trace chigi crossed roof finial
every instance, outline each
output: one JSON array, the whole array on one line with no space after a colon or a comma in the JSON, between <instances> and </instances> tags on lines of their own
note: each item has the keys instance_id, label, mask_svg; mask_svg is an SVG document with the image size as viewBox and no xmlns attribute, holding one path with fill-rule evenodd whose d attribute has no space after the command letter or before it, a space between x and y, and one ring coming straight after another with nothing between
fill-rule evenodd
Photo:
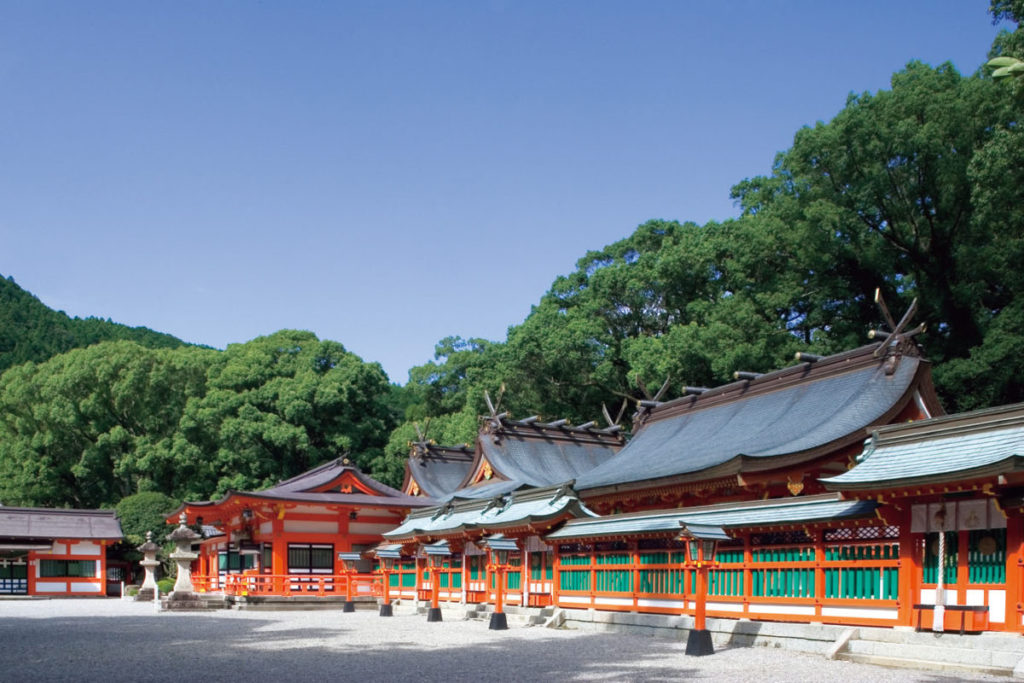
<instances>
[{"instance_id":1,"label":"chigi crossed roof finial","mask_svg":"<svg viewBox=\"0 0 1024 683\"><path fill-rule=\"evenodd\" d=\"M878 358L884 355L888 356L885 366L886 374L893 374L898 364L899 357L908 351L916 348L911 338L926 331L926 325L922 323L909 331L904 330L918 310L918 299L914 298L901 319L897 323L885 303L880 288L876 288L874 300L886 320L889 329L870 330L869 338L874 339L881 336L885 336L881 344L874 352L874 356Z\"/></svg>"},{"instance_id":2,"label":"chigi crossed roof finial","mask_svg":"<svg viewBox=\"0 0 1024 683\"><path fill-rule=\"evenodd\" d=\"M605 404L602 402L602 412L607 424L606 431L615 432L621 430L620 423L629 405L629 399L624 397L623 401L615 418L613 419Z\"/></svg>"},{"instance_id":3,"label":"chigi crossed roof finial","mask_svg":"<svg viewBox=\"0 0 1024 683\"><path fill-rule=\"evenodd\" d=\"M510 415L507 411L498 413L505 390L505 384L501 383L496 401L492 402L491 398L487 390L484 391L484 397L490 414L486 421L492 435L492 439L496 444L500 439L499 434L502 428L502 420Z\"/></svg>"},{"instance_id":4,"label":"chigi crossed roof finial","mask_svg":"<svg viewBox=\"0 0 1024 683\"><path fill-rule=\"evenodd\" d=\"M422 430L418 422L414 422L414 426L417 434L417 441L409 443L412 449L412 456L421 458L426 455L432 442L427 440L427 435L429 428L431 419L428 417L425 421Z\"/></svg>"}]
</instances>

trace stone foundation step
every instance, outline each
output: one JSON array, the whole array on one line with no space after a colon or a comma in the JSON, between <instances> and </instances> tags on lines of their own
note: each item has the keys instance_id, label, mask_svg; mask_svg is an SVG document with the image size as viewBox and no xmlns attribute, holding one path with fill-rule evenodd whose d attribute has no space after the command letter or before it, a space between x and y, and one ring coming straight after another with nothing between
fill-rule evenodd
<instances>
[{"instance_id":1,"label":"stone foundation step","mask_svg":"<svg viewBox=\"0 0 1024 683\"><path fill-rule=\"evenodd\" d=\"M487 603L461 605L457 603L445 603L440 603L443 619L454 620L464 620L489 621L494 611L494 605ZM505 607L504 611L506 615L507 621L510 626L528 626L543 625L554 613L554 607L537 608L533 607L523 607L514 605ZM421 602L416 610L412 612L403 610L403 613L427 614L429 605Z\"/></svg>"},{"instance_id":2,"label":"stone foundation step","mask_svg":"<svg viewBox=\"0 0 1024 683\"><path fill-rule=\"evenodd\" d=\"M838 653L840 657L844 654L891 659L902 659L912 661L927 661L934 662L938 665L959 665L1012 671L1022 658L1021 651L990 649L979 645L974 647L968 645L946 642L929 644L909 643L896 643L855 639L851 639L843 652Z\"/></svg>"},{"instance_id":3,"label":"stone foundation step","mask_svg":"<svg viewBox=\"0 0 1024 683\"><path fill-rule=\"evenodd\" d=\"M889 656L869 654L858 654L847 652L838 654L837 659L864 664L869 664L892 668L905 668L921 670L983 674L1002 676L1012 676L1014 669L1011 665L1009 668L990 665L972 664L960 662L907 658L902 656Z\"/></svg>"},{"instance_id":4,"label":"stone foundation step","mask_svg":"<svg viewBox=\"0 0 1024 683\"><path fill-rule=\"evenodd\" d=\"M554 607L537 608L512 605L504 608L507 620L511 624L530 626L543 625L554 613ZM467 606L465 618L473 620L489 620L494 611L494 606L490 604L481 604L477 605Z\"/></svg>"},{"instance_id":5,"label":"stone foundation step","mask_svg":"<svg viewBox=\"0 0 1024 683\"><path fill-rule=\"evenodd\" d=\"M897 629L858 627L857 640L899 644L940 645L946 647L1010 651L1020 653L1024 658L1024 637L1014 634L995 633L967 634L961 636L956 632L937 633L929 631L917 632L911 629L901 628Z\"/></svg>"}]
</instances>

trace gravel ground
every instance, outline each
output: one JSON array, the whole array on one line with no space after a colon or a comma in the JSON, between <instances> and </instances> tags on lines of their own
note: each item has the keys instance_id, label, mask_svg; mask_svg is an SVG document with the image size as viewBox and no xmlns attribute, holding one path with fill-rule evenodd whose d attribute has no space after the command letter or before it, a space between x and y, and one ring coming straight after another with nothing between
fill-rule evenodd
<instances>
[{"instance_id":1,"label":"gravel ground","mask_svg":"<svg viewBox=\"0 0 1024 683\"><path fill-rule=\"evenodd\" d=\"M347 614L337 611L222 611L199 613L156 613L151 604L117 600L0 600L0 680L5 681L253 681L509 681L513 680L666 681L705 679L720 681L834 681L874 683L901 681L1007 680L988 676L947 675L853 664L769 648L730 648L702 658L685 657L685 643L662 639L516 626L507 631L489 631L485 622L451 620L436 624L396 608L396 616L385 620L369 609Z\"/></svg>"}]
</instances>

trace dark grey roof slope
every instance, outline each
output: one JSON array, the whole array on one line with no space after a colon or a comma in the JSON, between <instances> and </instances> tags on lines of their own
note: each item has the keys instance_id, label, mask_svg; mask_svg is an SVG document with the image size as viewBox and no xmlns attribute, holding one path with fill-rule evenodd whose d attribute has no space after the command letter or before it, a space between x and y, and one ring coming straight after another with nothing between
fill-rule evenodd
<instances>
[{"instance_id":1,"label":"dark grey roof slope","mask_svg":"<svg viewBox=\"0 0 1024 683\"><path fill-rule=\"evenodd\" d=\"M20 508L0 506L0 538L50 539L75 539L118 540L124 536L115 512L111 510L89 510L30 508Z\"/></svg>"},{"instance_id":2,"label":"dark grey roof slope","mask_svg":"<svg viewBox=\"0 0 1024 683\"><path fill-rule=\"evenodd\" d=\"M287 480L281 482L274 486L259 492L267 496L274 495L285 496L290 493L309 492L327 485L347 472L353 475L369 489L386 496L403 496L400 491L379 482L364 474L357 468L347 464L346 458L337 458Z\"/></svg>"},{"instance_id":3,"label":"dark grey roof slope","mask_svg":"<svg viewBox=\"0 0 1024 683\"><path fill-rule=\"evenodd\" d=\"M481 447L485 456L494 468L508 479L521 481L531 486L541 487L563 483L595 468L608 460L618 452L621 446L580 440L558 440L517 433L507 433L497 442L485 437L481 439Z\"/></svg>"},{"instance_id":4,"label":"dark grey roof slope","mask_svg":"<svg viewBox=\"0 0 1024 683\"><path fill-rule=\"evenodd\" d=\"M1007 473L1024 469L1024 403L953 415L875 430L858 458L859 464L847 472L822 481L829 490L859 490L931 483L942 483Z\"/></svg>"},{"instance_id":5,"label":"dark grey roof slope","mask_svg":"<svg viewBox=\"0 0 1024 683\"><path fill-rule=\"evenodd\" d=\"M449 447L425 444L414 449L407 462L407 477L416 483L425 495L436 498L440 498L457 490L469 473L473 463L473 451L466 447ZM408 480L402 489L408 490Z\"/></svg>"},{"instance_id":6,"label":"dark grey roof slope","mask_svg":"<svg viewBox=\"0 0 1024 683\"><path fill-rule=\"evenodd\" d=\"M460 489L439 499L439 502L445 502L455 499L488 499L526 488L530 488L529 484L520 480L508 480L500 479L496 480L484 481Z\"/></svg>"},{"instance_id":7,"label":"dark grey roof slope","mask_svg":"<svg viewBox=\"0 0 1024 683\"><path fill-rule=\"evenodd\" d=\"M463 498L488 498L526 487L540 488L562 484L610 460L624 446L625 440L616 430L598 430L561 424L511 420L500 417L493 417L485 420L478 437L478 456L470 472L470 477L482 458L493 467L495 479L470 485L464 480L463 487L442 499Z\"/></svg>"},{"instance_id":8,"label":"dark grey roof slope","mask_svg":"<svg viewBox=\"0 0 1024 683\"><path fill-rule=\"evenodd\" d=\"M748 381L735 382L697 396L684 397L655 408L627 446L616 457L577 478L576 490L590 490L658 479L678 478L682 480L731 475L744 471L769 469L786 464L777 460L782 456L799 456L788 460L799 462L862 439L864 428L890 420L912 397L915 386L926 382L932 410L942 411L930 397L931 389L927 363L914 356L903 356L891 375L885 371L885 359L872 357L877 344L811 363L806 363Z\"/></svg>"}]
</instances>

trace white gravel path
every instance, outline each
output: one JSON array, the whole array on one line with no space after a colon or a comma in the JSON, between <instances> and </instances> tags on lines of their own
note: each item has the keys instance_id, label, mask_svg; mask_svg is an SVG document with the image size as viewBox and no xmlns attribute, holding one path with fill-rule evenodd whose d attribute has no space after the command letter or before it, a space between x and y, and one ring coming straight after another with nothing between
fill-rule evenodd
<instances>
[{"instance_id":1,"label":"white gravel path","mask_svg":"<svg viewBox=\"0 0 1024 683\"><path fill-rule=\"evenodd\" d=\"M339 611L222 611L199 613L156 613L152 605L118 600L66 599L62 600L0 600L0 681L135 681L203 683L213 681L474 681L677 681L683 679L726 681L841 681L845 683L903 681L1003 680L997 677L950 675L858 665L768 648L732 648L701 658L685 657L683 642L652 638L517 626L507 631L489 631L485 622L465 621L425 622L425 617L397 611L389 620L368 609L346 614Z\"/></svg>"}]
</instances>

